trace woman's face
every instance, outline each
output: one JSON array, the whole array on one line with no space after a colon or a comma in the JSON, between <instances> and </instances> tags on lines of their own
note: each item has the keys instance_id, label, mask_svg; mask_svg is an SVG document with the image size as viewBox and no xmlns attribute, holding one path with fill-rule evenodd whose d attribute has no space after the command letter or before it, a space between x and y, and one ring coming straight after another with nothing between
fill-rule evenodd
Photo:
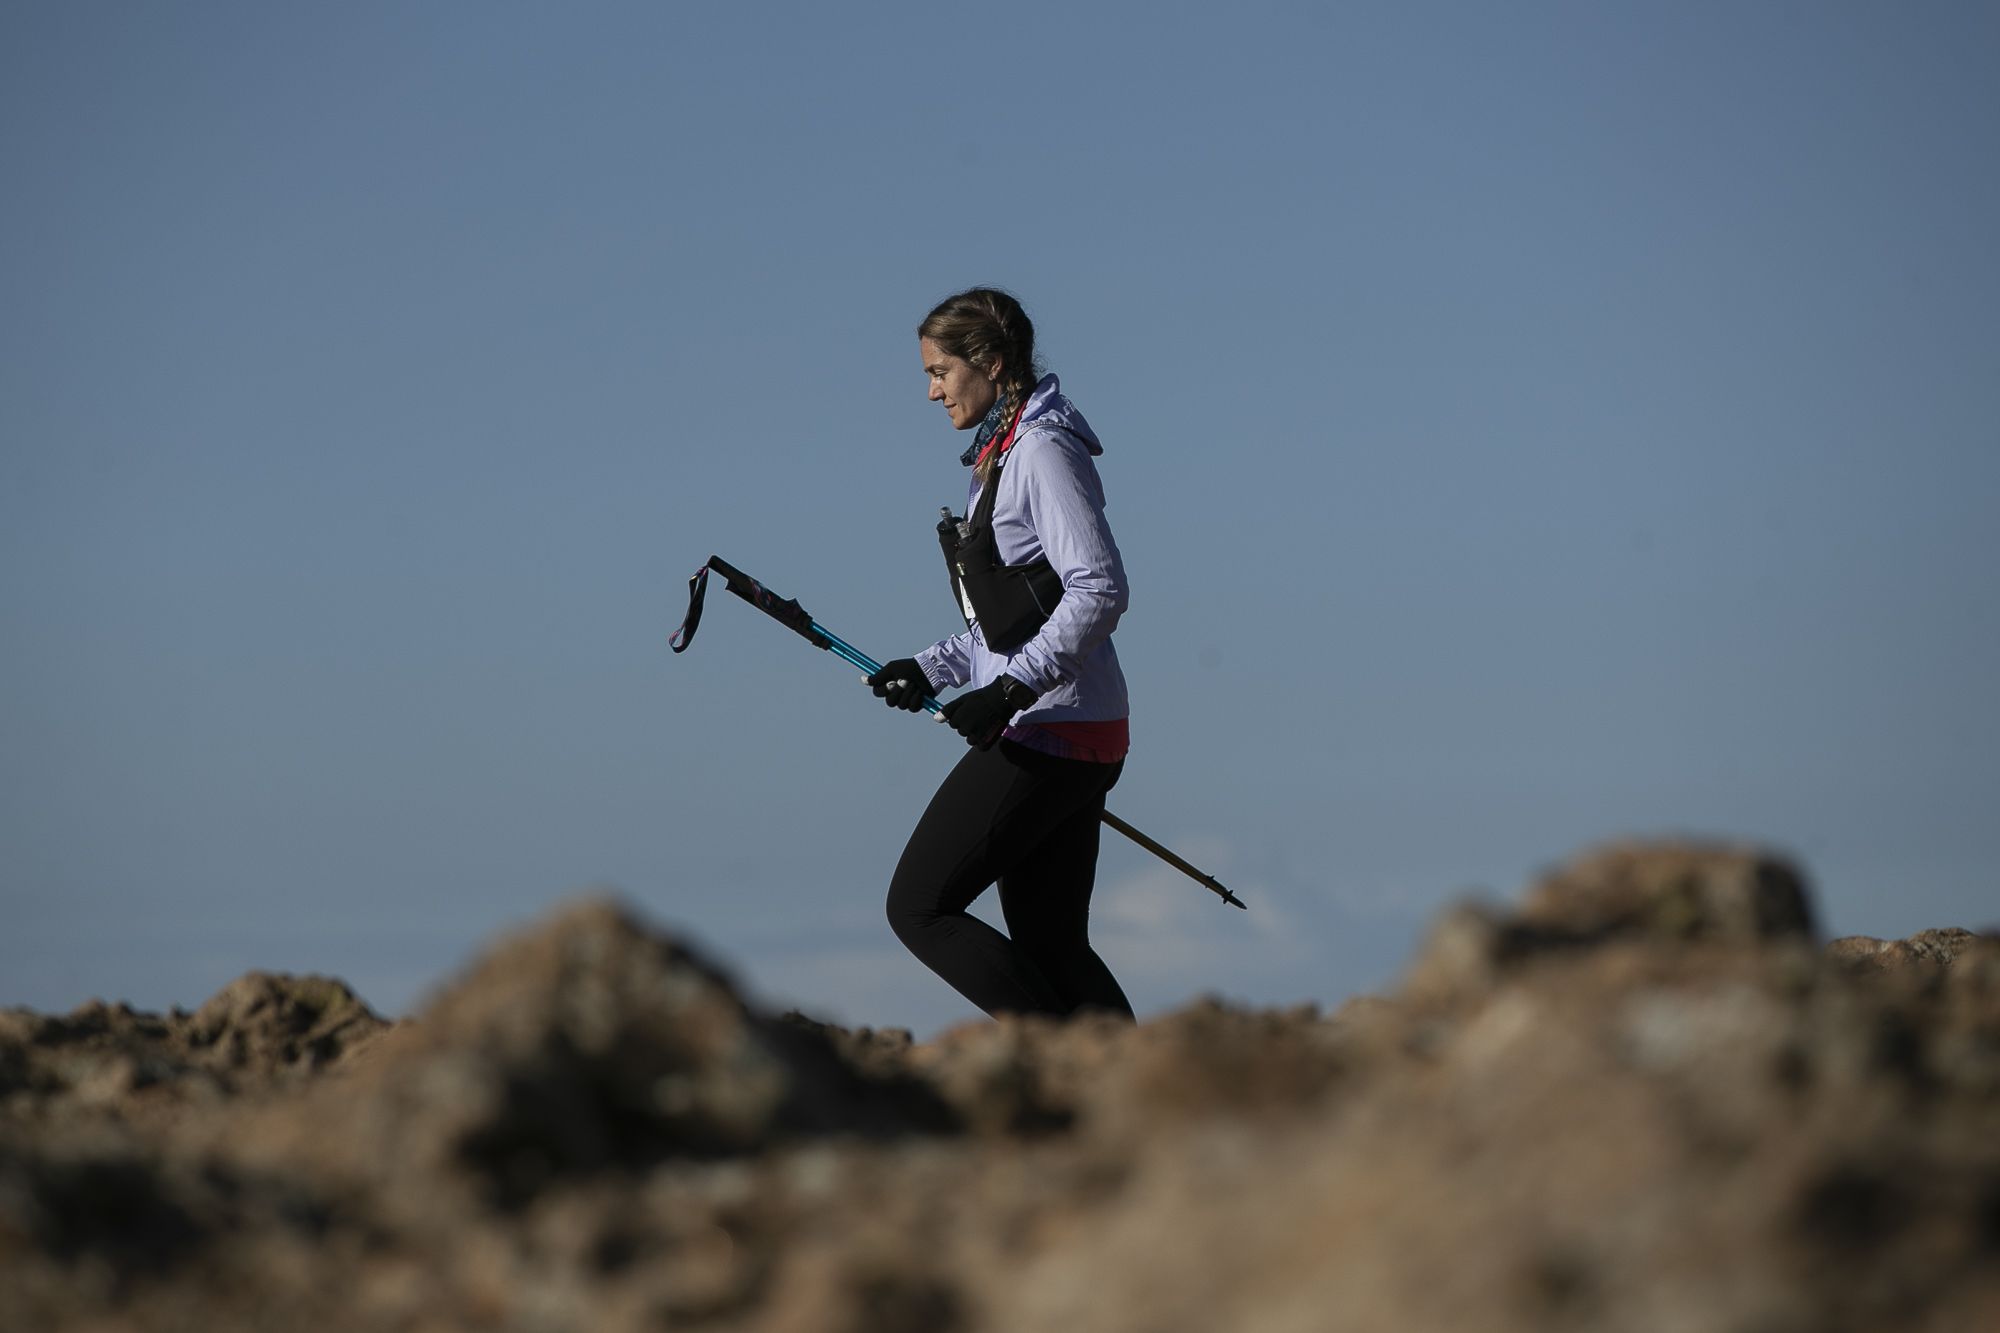
<instances>
[{"instance_id":1,"label":"woman's face","mask_svg":"<svg viewBox=\"0 0 2000 1333\"><path fill-rule=\"evenodd\" d=\"M929 400L944 403L955 429L962 430L977 427L998 398L997 371L991 375L958 357L947 353L929 338L920 338L920 350L929 380Z\"/></svg>"}]
</instances>

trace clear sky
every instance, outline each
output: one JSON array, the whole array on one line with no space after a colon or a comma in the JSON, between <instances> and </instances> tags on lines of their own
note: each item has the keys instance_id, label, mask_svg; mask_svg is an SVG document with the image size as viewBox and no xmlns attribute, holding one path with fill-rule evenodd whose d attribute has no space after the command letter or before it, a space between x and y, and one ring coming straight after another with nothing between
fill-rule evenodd
<instances>
[{"instance_id":1,"label":"clear sky","mask_svg":"<svg viewBox=\"0 0 2000 1333\"><path fill-rule=\"evenodd\" d=\"M91 997L191 1006L249 967L341 974L383 1011L405 1012L491 934L597 885L710 946L764 997L842 1021L932 1030L974 1012L900 949L881 914L888 871L958 741L871 698L851 670L719 592L691 652L668 654L689 574L713 552L751 571L878 659L911 653L955 626L930 525L964 494L958 437L926 395L912 329L935 299L976 282L1016 291L1038 323L1045 358L1108 445L1100 466L1134 593L1117 639L1131 685L1135 749L1111 807L1220 877L1253 905L1240 914L1107 833L1095 937L1144 1014L1211 992L1253 1003L1335 1002L1394 978L1440 906L1472 890L1505 895L1579 847L1617 835L1685 832L1765 842L1803 860L1831 935L2000 923L2000 9L1990 4L885 5L12 3L0 12L0 1002L61 1011Z\"/></svg>"}]
</instances>

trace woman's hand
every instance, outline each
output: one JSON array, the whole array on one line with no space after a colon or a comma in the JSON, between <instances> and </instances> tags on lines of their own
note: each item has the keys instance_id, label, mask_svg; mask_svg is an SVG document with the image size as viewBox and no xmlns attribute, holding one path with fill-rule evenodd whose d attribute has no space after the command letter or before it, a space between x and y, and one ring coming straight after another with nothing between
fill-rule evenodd
<instances>
[{"instance_id":1,"label":"woman's hand","mask_svg":"<svg viewBox=\"0 0 2000 1333\"><path fill-rule=\"evenodd\" d=\"M873 693L891 706L914 712L922 711L925 700L931 695L932 688L922 668L913 657L889 661L880 670L865 678Z\"/></svg>"},{"instance_id":2,"label":"woman's hand","mask_svg":"<svg viewBox=\"0 0 2000 1333\"><path fill-rule=\"evenodd\" d=\"M962 695L943 706L943 719L971 745L983 750L994 745L1015 713L1032 705L1039 695L1027 686L1004 674L991 683Z\"/></svg>"}]
</instances>

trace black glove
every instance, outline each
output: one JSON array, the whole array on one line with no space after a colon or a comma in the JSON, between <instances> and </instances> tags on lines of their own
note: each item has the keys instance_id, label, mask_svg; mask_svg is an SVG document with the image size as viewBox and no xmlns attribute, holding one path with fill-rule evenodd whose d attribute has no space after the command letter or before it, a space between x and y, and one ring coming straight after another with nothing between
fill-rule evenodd
<instances>
[{"instance_id":1,"label":"black glove","mask_svg":"<svg viewBox=\"0 0 2000 1333\"><path fill-rule=\"evenodd\" d=\"M866 678L874 694L892 706L915 712L922 711L924 700L931 695L932 688L922 668L913 657L890 661L879 670Z\"/></svg>"},{"instance_id":2,"label":"black glove","mask_svg":"<svg viewBox=\"0 0 2000 1333\"><path fill-rule=\"evenodd\" d=\"M1032 705L1040 695L1012 677L1004 674L990 684L957 697L943 706L943 718L971 745L983 750L991 747L1016 713Z\"/></svg>"}]
</instances>

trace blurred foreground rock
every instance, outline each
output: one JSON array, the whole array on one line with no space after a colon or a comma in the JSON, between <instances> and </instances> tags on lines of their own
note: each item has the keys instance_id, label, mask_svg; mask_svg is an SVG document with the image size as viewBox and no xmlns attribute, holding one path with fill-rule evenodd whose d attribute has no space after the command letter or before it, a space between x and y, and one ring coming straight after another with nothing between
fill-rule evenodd
<instances>
[{"instance_id":1,"label":"blurred foreground rock","mask_svg":"<svg viewBox=\"0 0 2000 1333\"><path fill-rule=\"evenodd\" d=\"M0 1329L426 1329L1089 1330L1273 1333L1327 1329L1987 1330L2000 1327L2000 937L1957 930L1819 945L1801 872L1753 848L1625 843L1585 854L1532 887L1517 910L1470 903L1442 915L1396 991L1319 1010L1255 1011L1204 1001L1135 1028L1100 1019L971 1023L930 1041L755 1012L716 965L605 901L582 902L497 945L409 1023L386 1025L336 982L252 974L193 1013L162 1017L94 1004L65 1017L0 1013Z\"/></svg>"}]
</instances>

